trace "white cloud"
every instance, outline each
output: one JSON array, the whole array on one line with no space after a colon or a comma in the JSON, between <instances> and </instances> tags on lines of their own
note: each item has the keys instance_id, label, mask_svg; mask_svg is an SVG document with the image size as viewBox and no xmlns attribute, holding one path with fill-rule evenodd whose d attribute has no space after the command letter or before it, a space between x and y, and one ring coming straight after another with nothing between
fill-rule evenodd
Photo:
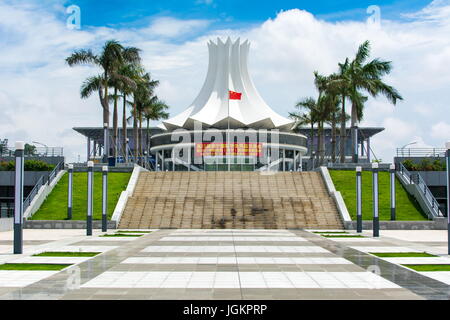
<instances>
[{"instance_id":1,"label":"white cloud","mask_svg":"<svg viewBox=\"0 0 450 320\"><path fill-rule=\"evenodd\" d=\"M285 11L259 25L237 30L207 30L211 22L204 20L180 20L169 17L156 18L148 27L139 29L94 28L72 31L65 29L65 22L48 12L29 6L0 5L0 69L0 135L14 140L31 139L54 145L64 146L69 160L75 160L79 153L84 159L85 139L70 129L75 126L100 126L102 119L97 97L81 100L78 92L81 82L96 70L85 67L69 68L63 61L76 48L92 48L97 51L106 40L113 38L143 49L144 64L161 83L158 94L172 106L171 115L180 112L190 104L200 89L206 74L208 58L206 42L218 36L249 39L252 43L250 69L256 85L264 98L273 109L286 116L300 97L315 95L312 72L316 70L324 74L336 71L337 63L354 54L358 45L368 38L372 42L373 56L393 61L394 70L386 80L400 91L406 100L394 107L381 97L367 103L363 125L385 126L386 130L373 140L372 147L383 160L390 161L397 147L418 139L425 145L439 147L445 138L442 133L448 130L448 123L442 120L448 113L450 73L445 71L450 62L450 2L434 3L406 22L382 21L379 29L368 26L365 22L346 21L334 23L319 20L306 11L296 10ZM179 41L189 35L191 40Z\"/></svg>"},{"instance_id":2,"label":"white cloud","mask_svg":"<svg viewBox=\"0 0 450 320\"><path fill-rule=\"evenodd\" d=\"M434 138L444 141L450 141L450 124L449 124L445 122L441 121L432 126L431 131L431 136Z\"/></svg>"}]
</instances>

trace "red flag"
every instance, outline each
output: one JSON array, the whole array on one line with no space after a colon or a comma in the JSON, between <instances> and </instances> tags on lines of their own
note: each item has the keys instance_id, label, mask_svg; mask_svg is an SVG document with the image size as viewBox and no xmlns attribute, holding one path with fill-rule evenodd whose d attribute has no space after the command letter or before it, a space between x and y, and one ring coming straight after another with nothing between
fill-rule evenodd
<instances>
[{"instance_id":1,"label":"red flag","mask_svg":"<svg viewBox=\"0 0 450 320\"><path fill-rule=\"evenodd\" d=\"M242 93L235 92L233 91L229 91L229 99L232 100L241 100L242 96Z\"/></svg>"}]
</instances>

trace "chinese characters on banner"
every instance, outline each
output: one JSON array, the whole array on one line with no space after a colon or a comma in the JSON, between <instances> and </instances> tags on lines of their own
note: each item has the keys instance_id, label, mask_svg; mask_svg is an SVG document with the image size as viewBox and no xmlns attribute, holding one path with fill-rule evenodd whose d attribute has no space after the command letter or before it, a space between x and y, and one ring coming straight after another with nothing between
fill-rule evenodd
<instances>
[{"instance_id":1,"label":"chinese characters on banner","mask_svg":"<svg viewBox=\"0 0 450 320\"><path fill-rule=\"evenodd\" d=\"M263 152L262 144L260 143L222 143L197 143L195 147L195 155L198 156L244 156L261 157Z\"/></svg>"}]
</instances>

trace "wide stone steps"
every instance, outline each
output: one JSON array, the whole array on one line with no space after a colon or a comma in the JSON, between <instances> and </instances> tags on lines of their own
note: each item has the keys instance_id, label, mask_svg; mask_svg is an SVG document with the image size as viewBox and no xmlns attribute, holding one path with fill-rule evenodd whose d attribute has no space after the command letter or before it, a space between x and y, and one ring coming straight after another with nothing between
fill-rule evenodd
<instances>
[{"instance_id":1,"label":"wide stone steps","mask_svg":"<svg viewBox=\"0 0 450 320\"><path fill-rule=\"evenodd\" d=\"M233 228L238 229L258 228L265 229L313 228L324 228L331 229L342 228L342 224L333 201L329 196L320 175L314 172L300 173L278 173L274 175L265 175L255 172L160 172L156 173L141 173L134 195L129 199L120 223L119 228L164 228L207 229Z\"/></svg>"}]
</instances>

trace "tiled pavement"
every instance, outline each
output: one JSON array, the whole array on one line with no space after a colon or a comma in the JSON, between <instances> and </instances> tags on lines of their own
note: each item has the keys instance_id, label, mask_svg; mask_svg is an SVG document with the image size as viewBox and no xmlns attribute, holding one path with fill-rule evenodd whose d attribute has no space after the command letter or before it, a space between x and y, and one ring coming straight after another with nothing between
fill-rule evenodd
<instances>
[{"instance_id":1,"label":"tiled pavement","mask_svg":"<svg viewBox=\"0 0 450 320\"><path fill-rule=\"evenodd\" d=\"M447 297L448 285L421 275L415 272L351 248L359 247L371 250L367 247L392 248L395 244L374 239L363 241L359 239L340 239L336 242L305 231L271 230L160 230L137 238L107 238L96 235L92 238L76 237L53 244L54 251L97 251L105 253L92 258L71 259L78 264L62 271L39 275L37 271L4 271L12 277L0 274L0 299L225 299L421 299L425 298L442 299ZM24 256L15 259L22 262L37 261L35 257ZM40 257L41 262L50 261L55 258ZM19 272L23 276L19 282L15 282L19 277L12 274ZM52 263L61 263L64 259L55 259Z\"/></svg>"}]
</instances>

